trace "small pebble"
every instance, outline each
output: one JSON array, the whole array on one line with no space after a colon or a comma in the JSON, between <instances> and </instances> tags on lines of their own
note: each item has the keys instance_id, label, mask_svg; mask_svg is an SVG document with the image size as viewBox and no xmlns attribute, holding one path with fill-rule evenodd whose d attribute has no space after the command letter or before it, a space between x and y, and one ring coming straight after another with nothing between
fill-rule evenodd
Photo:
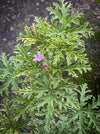
<instances>
[{"instance_id":1,"label":"small pebble","mask_svg":"<svg viewBox=\"0 0 100 134\"><path fill-rule=\"evenodd\" d=\"M3 23L6 23L6 20L3 20Z\"/></svg>"},{"instance_id":2,"label":"small pebble","mask_svg":"<svg viewBox=\"0 0 100 134\"><path fill-rule=\"evenodd\" d=\"M17 18L16 17L16 15L12 16L13 19Z\"/></svg>"},{"instance_id":3,"label":"small pebble","mask_svg":"<svg viewBox=\"0 0 100 134\"><path fill-rule=\"evenodd\" d=\"M36 6L39 6L40 5L39 2L36 2Z\"/></svg>"},{"instance_id":4,"label":"small pebble","mask_svg":"<svg viewBox=\"0 0 100 134\"><path fill-rule=\"evenodd\" d=\"M14 27L10 27L10 31L13 31L14 29Z\"/></svg>"},{"instance_id":5,"label":"small pebble","mask_svg":"<svg viewBox=\"0 0 100 134\"><path fill-rule=\"evenodd\" d=\"M5 5L3 5L3 8L5 8Z\"/></svg>"},{"instance_id":6,"label":"small pebble","mask_svg":"<svg viewBox=\"0 0 100 134\"><path fill-rule=\"evenodd\" d=\"M6 41L6 38L2 39L5 41Z\"/></svg>"}]
</instances>

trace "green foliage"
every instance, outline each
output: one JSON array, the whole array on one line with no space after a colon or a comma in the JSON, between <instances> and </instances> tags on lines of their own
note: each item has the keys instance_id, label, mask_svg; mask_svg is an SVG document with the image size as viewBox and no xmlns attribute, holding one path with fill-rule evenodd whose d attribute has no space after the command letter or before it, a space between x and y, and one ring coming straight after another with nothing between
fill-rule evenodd
<instances>
[{"instance_id":1,"label":"green foliage","mask_svg":"<svg viewBox=\"0 0 100 134\"><path fill-rule=\"evenodd\" d=\"M88 103L92 98L89 91L86 90L87 86L86 83L80 86L71 79L77 77L84 72L91 70L88 59L85 53L85 42L83 38L87 38L93 34L92 30L87 22L83 23L81 18L83 15L79 13L70 12L71 4L69 4L63 0L59 0L59 4L53 3L54 8L49 7L47 9L52 16L49 24L46 17L43 21L41 18L35 18L35 22L30 29L27 25L25 28L26 35L23 34L17 39L24 43L22 43L17 45L14 51L14 56L9 58L4 53L0 58L1 63L0 66L0 81L2 82L2 86L0 86L0 95L4 91L8 96L10 88L17 97L13 98L13 103L11 107L7 103L3 103L6 110L4 110L8 116L6 118L1 111L1 122L4 121L4 125L1 127L2 131L6 132L6 130L10 132L15 133L15 131L19 131L20 126L22 128L26 126L27 132L38 134L57 134L63 134L67 132L70 134L84 134L91 131L89 130L93 127L93 131L98 132L100 131L99 125L99 121L100 117L99 112L100 101L99 96L97 101L93 98L93 102L90 106ZM39 50L44 59L38 61L34 61L33 59ZM18 120L21 116L24 122L19 126L18 124ZM63 72L67 72L67 76L63 77ZM9 127L10 117L12 122L10 129ZM12 113L12 117L8 113ZM16 127L12 127L14 123ZM7 126L7 130L5 127L3 126ZM26 115L27 111L29 113Z\"/></svg>"},{"instance_id":2,"label":"green foliage","mask_svg":"<svg viewBox=\"0 0 100 134\"><path fill-rule=\"evenodd\" d=\"M0 80L2 83L2 85L0 87L0 94L4 93L2 92L4 91L8 96L8 89L10 88L10 84L12 84L12 90L15 89L13 90L17 90L18 85L18 81L21 79L14 78L13 73L13 72L15 69L14 62L17 63L15 62L17 61L12 62L11 57L9 58L3 53L0 57L0 62L1 60L0 67Z\"/></svg>"},{"instance_id":3,"label":"green foliage","mask_svg":"<svg viewBox=\"0 0 100 134\"><path fill-rule=\"evenodd\" d=\"M100 131L100 125L99 127L100 117L100 112L99 108L100 104L100 98L99 96L97 101L95 101L95 99L90 95L89 95L90 93L87 89L86 91L87 85L85 84L81 86L81 91L77 90L78 93L79 91L80 97L79 101L80 103L76 105L79 105L79 108L77 112L73 114L72 118L71 116L71 122L72 120L75 121L75 125L76 127L75 129L79 131L79 134L84 134L88 132L89 130L90 132L90 127L95 128L96 128L97 131ZM93 101L92 100L92 105L88 104L88 102L91 98Z\"/></svg>"},{"instance_id":4,"label":"green foliage","mask_svg":"<svg viewBox=\"0 0 100 134\"><path fill-rule=\"evenodd\" d=\"M18 107L16 105L12 105L9 101L10 100L5 100L3 104L0 104L1 109L0 110L0 125L1 123L0 129L0 133L5 134L21 134L20 132L20 128L24 128L24 127L28 128L27 125L29 121L29 120L28 118L25 122L24 120L20 118L18 118L16 119L18 111L17 112ZM18 120L20 119L20 121Z\"/></svg>"},{"instance_id":5,"label":"green foliage","mask_svg":"<svg viewBox=\"0 0 100 134\"><path fill-rule=\"evenodd\" d=\"M96 0L95 2L96 4L100 4L100 0Z\"/></svg>"},{"instance_id":6,"label":"green foliage","mask_svg":"<svg viewBox=\"0 0 100 134\"><path fill-rule=\"evenodd\" d=\"M100 42L100 31L96 31L98 32L95 32L94 36L96 39L96 40Z\"/></svg>"}]
</instances>

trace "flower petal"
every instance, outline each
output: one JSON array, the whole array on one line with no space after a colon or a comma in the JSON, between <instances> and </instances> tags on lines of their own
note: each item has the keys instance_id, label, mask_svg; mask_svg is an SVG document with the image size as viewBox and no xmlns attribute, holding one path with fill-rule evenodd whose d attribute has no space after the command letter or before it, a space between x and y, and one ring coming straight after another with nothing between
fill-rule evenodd
<instances>
[{"instance_id":1,"label":"flower petal","mask_svg":"<svg viewBox=\"0 0 100 134\"><path fill-rule=\"evenodd\" d=\"M41 61L43 59L43 55L40 54L40 51L38 51L36 56L35 54L34 57L33 61Z\"/></svg>"},{"instance_id":2,"label":"flower petal","mask_svg":"<svg viewBox=\"0 0 100 134\"><path fill-rule=\"evenodd\" d=\"M41 56L40 51L38 51L37 54L39 56Z\"/></svg>"},{"instance_id":3,"label":"flower petal","mask_svg":"<svg viewBox=\"0 0 100 134\"><path fill-rule=\"evenodd\" d=\"M33 61L37 61L36 57L35 59L34 57Z\"/></svg>"},{"instance_id":4,"label":"flower petal","mask_svg":"<svg viewBox=\"0 0 100 134\"><path fill-rule=\"evenodd\" d=\"M44 67L48 66L46 65L48 64L43 64Z\"/></svg>"}]
</instances>

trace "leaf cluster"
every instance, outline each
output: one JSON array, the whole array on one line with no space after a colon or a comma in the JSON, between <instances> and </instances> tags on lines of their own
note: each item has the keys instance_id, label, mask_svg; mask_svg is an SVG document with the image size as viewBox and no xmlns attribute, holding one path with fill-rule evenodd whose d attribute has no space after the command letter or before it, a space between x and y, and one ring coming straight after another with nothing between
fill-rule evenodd
<instances>
[{"instance_id":1,"label":"leaf cluster","mask_svg":"<svg viewBox=\"0 0 100 134\"><path fill-rule=\"evenodd\" d=\"M5 134L13 134L11 133L16 134L21 134L20 129L26 128L28 129L27 125L30 120L28 118L25 122L21 117L19 118L17 118L18 110L18 106L14 105L10 102L9 101L7 98L6 100L4 100L3 104L0 104L1 109L0 110L0 133Z\"/></svg>"},{"instance_id":2,"label":"leaf cluster","mask_svg":"<svg viewBox=\"0 0 100 134\"><path fill-rule=\"evenodd\" d=\"M26 35L23 34L17 39L24 43L21 43L17 45L14 51L14 55L10 57L2 54L0 58L0 81L3 83L0 87L0 95L4 92L9 96L9 89L17 96L12 100L12 104L13 102L11 109L7 102L3 104L4 110L6 113L7 117L2 113L3 109L1 109L1 123L4 122L1 128L6 134L6 130L13 133L16 131L19 131L20 126L22 126L21 128L28 126L30 127L30 133L41 134L44 132L45 134L49 133L50 134L60 134L68 132L70 134L76 133L77 134L84 134L88 132L93 128L94 131L99 132L100 130L99 124L100 116L99 111L100 101L99 96L97 102L94 98L91 105L88 104L88 100L92 100L92 97L87 89L87 84L80 85L76 85L75 81L71 81L72 77L76 78L81 73L91 70L88 59L85 53L85 42L83 39L88 37L93 34L92 30L88 23L81 23L82 14L78 12L75 14L74 12L70 12L71 4L69 4L63 0L59 0L59 4L57 3L53 3L53 8L51 7L47 8L51 16L51 22L48 23L47 18L43 19L35 17L35 22L30 29L27 25L25 28ZM43 56L43 60L34 62L33 60L34 56L39 50ZM17 121L21 118L27 123L23 122L19 126ZM66 72L67 76L63 77L63 72ZM45 67L42 65L44 64L48 65ZM10 122L11 127L8 126ZM4 127L7 126L7 129Z\"/></svg>"}]
</instances>

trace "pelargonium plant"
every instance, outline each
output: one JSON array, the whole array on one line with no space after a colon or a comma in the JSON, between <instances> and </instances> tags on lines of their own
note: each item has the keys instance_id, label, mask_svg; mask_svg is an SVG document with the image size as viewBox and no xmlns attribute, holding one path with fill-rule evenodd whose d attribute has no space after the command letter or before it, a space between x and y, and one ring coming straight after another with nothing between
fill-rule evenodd
<instances>
[{"instance_id":1,"label":"pelargonium plant","mask_svg":"<svg viewBox=\"0 0 100 134\"><path fill-rule=\"evenodd\" d=\"M3 53L0 58L1 63L0 66L0 81L3 83L0 87L0 93L1 95L5 92L8 97L11 91L15 97L11 100L11 104L7 104L7 100L5 104L1 104L2 109L1 110L0 118L1 124L0 131L3 133L18 133L27 132L37 134L89 134L100 133L100 99L98 95L98 101L92 96L90 90L87 90L87 84L83 82L80 86L75 80L83 73L91 70L87 56L85 53L85 43L84 38L88 38L89 36L93 35L92 28L90 27L88 22L82 23L81 19L83 14L78 12L76 13L70 11L72 5L63 0L59 0L58 3L53 3L53 7L46 8L51 16L49 23L47 18L43 19L35 17L35 22L32 26L32 29L27 26L25 28L26 35L22 34L18 39L21 43L17 45L14 51L14 56L10 56L9 58ZM13 112L9 112L9 107ZM67 74L64 77L63 74ZM91 100L91 104L89 103Z\"/></svg>"}]
</instances>

